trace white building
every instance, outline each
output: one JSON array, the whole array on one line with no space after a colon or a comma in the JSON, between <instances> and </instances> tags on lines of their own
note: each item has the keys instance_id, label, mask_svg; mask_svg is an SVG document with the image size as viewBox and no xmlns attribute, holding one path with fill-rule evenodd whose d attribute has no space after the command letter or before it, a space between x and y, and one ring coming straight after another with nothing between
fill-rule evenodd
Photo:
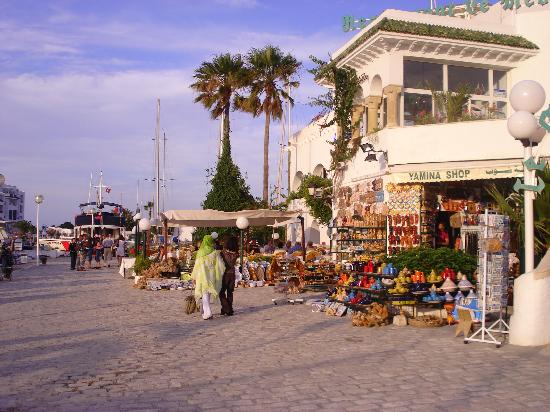
<instances>
[{"instance_id":1,"label":"white building","mask_svg":"<svg viewBox=\"0 0 550 412\"><path fill-rule=\"evenodd\" d=\"M477 6L477 14L460 13L461 18L388 9L332 54L332 64L354 68L362 81L360 93L356 96L352 121L362 124L353 137L359 139L364 148L336 175L334 214L336 226L381 226L376 215L389 215L386 233L372 229L371 235L385 239L389 251L422 243L433 244L433 227L437 220L448 225L451 213L481 206L486 196L485 186L523 176L522 163L524 151L521 143L513 139L507 131L506 119L513 112L508 101L509 90L520 80L530 79L540 82L547 91L547 105L550 101L550 3L543 1L522 1L519 9L506 9L509 2ZM326 141L336 135L336 127L321 129L317 121L294 135L290 143L290 186L295 191L304 175L320 173L330 165L330 146ZM431 90L442 92L455 91L464 83L470 87L471 97L464 108L463 121L451 122L439 98ZM391 226L404 216L410 216L417 228L416 233L396 235ZM306 240L318 241L315 224L309 216L306 222ZM542 157L550 157L550 136L536 149ZM327 241L326 230L320 228L319 241Z\"/></svg>"},{"instance_id":2,"label":"white building","mask_svg":"<svg viewBox=\"0 0 550 412\"><path fill-rule=\"evenodd\" d=\"M24 211L25 195L23 191L19 190L16 186L6 185L4 176L0 174L0 221L16 221L24 219Z\"/></svg>"}]
</instances>

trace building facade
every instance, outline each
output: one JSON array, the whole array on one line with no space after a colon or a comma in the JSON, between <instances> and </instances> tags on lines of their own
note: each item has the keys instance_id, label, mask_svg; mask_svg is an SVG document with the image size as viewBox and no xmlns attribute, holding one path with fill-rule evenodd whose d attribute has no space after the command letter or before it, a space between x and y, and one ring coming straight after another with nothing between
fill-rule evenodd
<instances>
[{"instance_id":1,"label":"building facade","mask_svg":"<svg viewBox=\"0 0 550 412\"><path fill-rule=\"evenodd\" d=\"M25 198L25 193L17 188L16 186L7 185L3 176L0 175L0 193L0 221L6 221L6 222L22 220L24 219Z\"/></svg>"},{"instance_id":2,"label":"building facade","mask_svg":"<svg viewBox=\"0 0 550 412\"><path fill-rule=\"evenodd\" d=\"M356 156L341 169L332 174L334 182L333 226L338 227L365 227L356 233L357 247L351 242L340 248L392 253L406 247L437 243L435 229L440 222L451 230L451 241L466 247L462 234L450 228L452 215L458 213L464 215L477 213L488 204L487 186L507 184L523 175L523 146L508 134L506 120L513 112L508 100L510 90L515 83L527 79L538 81L547 91L546 109L550 100L550 78L547 74L550 64L550 3L543 1L534 1L517 9L498 3L492 6L479 3L477 9L450 15L449 8L438 8L437 14L387 10L335 52L330 64L354 68L362 82L354 102L352 121L359 126L352 135L362 145ZM336 136L336 128L321 129L316 121L294 135L290 143L290 186L295 191L304 175L318 173L330 165L330 146L327 140ZM550 139L548 136L534 151L543 158L550 157ZM457 96L462 92L470 97L457 108ZM318 240L307 233L315 233L306 223L306 240Z\"/></svg>"}]
</instances>

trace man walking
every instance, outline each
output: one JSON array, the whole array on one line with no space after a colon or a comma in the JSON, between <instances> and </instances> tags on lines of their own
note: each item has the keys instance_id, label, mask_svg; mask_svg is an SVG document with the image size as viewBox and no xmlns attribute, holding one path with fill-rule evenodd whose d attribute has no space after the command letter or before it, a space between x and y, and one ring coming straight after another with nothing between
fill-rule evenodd
<instances>
[{"instance_id":1,"label":"man walking","mask_svg":"<svg viewBox=\"0 0 550 412\"><path fill-rule=\"evenodd\" d=\"M104 260L107 267L110 267L110 262L112 255L112 250L114 242L111 234L107 234L109 235L104 239L102 243Z\"/></svg>"},{"instance_id":2,"label":"man walking","mask_svg":"<svg viewBox=\"0 0 550 412\"><path fill-rule=\"evenodd\" d=\"M69 244L70 260L70 270L75 270L77 261L78 248L78 244L77 239L75 236L74 238L72 238Z\"/></svg>"}]
</instances>

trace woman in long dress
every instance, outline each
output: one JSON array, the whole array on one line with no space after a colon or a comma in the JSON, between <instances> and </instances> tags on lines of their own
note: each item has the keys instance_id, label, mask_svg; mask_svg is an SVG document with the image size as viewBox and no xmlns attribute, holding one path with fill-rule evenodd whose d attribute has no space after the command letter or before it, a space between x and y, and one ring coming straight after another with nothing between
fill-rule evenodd
<instances>
[{"instance_id":1,"label":"woman in long dress","mask_svg":"<svg viewBox=\"0 0 550 412\"><path fill-rule=\"evenodd\" d=\"M218 298L222 283L222 277L225 269L225 265L223 261L219 250L215 250L215 243L213 239L210 235L206 235L203 240L197 254L194 267L192 273L192 278L195 283L195 288L194 295L197 300L202 299L203 314L202 315L205 320L212 318L212 313L210 305L211 301Z\"/></svg>"}]
</instances>

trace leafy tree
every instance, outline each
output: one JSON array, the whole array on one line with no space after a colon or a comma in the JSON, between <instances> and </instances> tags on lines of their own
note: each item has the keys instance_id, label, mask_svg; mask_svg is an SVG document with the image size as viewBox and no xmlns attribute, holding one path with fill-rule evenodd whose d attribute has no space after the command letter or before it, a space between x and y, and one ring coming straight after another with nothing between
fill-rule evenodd
<instances>
[{"instance_id":1,"label":"leafy tree","mask_svg":"<svg viewBox=\"0 0 550 412\"><path fill-rule=\"evenodd\" d=\"M126 208L122 208L121 213L121 214L124 219L124 226L126 231L132 231L134 224L133 218L134 214L130 210Z\"/></svg>"},{"instance_id":2,"label":"leafy tree","mask_svg":"<svg viewBox=\"0 0 550 412\"><path fill-rule=\"evenodd\" d=\"M535 249L537 253L542 254L550 247L550 166L546 165L545 170L536 173L544 182L546 186L541 193L537 195L534 202ZM487 191L495 201L501 213L508 215L510 218L512 226L511 230L519 235L520 239L520 244L524 244L523 240L525 227L524 212L524 198L523 194L513 193L509 195L494 185L487 189Z\"/></svg>"},{"instance_id":3,"label":"leafy tree","mask_svg":"<svg viewBox=\"0 0 550 412\"><path fill-rule=\"evenodd\" d=\"M283 113L283 100L288 100L292 106L294 101L287 92L289 87L297 88L300 84L295 78L301 64L297 59L290 54L285 54L277 47L268 45L261 49L252 48L246 58L248 73L248 88L250 92L249 96L237 99L239 108L250 113L255 117L265 115L263 155L263 187L262 200L267 203L269 199L269 154L270 120L281 120Z\"/></svg>"},{"instance_id":4,"label":"leafy tree","mask_svg":"<svg viewBox=\"0 0 550 412\"><path fill-rule=\"evenodd\" d=\"M61 228L66 229L74 229L74 225L70 222L65 222L58 226Z\"/></svg>"},{"instance_id":5,"label":"leafy tree","mask_svg":"<svg viewBox=\"0 0 550 412\"><path fill-rule=\"evenodd\" d=\"M287 203L292 200L302 198L305 202L311 215L321 224L328 225L332 218L332 180L330 179L312 175L307 175L304 178L302 183L296 192L291 192L287 199ZM310 187L315 189L320 193L316 196L309 193Z\"/></svg>"},{"instance_id":6,"label":"leafy tree","mask_svg":"<svg viewBox=\"0 0 550 412\"><path fill-rule=\"evenodd\" d=\"M28 233L34 233L36 232L36 228L30 221L24 220L20 220L13 224L13 227L23 234L24 235Z\"/></svg>"}]
</instances>

